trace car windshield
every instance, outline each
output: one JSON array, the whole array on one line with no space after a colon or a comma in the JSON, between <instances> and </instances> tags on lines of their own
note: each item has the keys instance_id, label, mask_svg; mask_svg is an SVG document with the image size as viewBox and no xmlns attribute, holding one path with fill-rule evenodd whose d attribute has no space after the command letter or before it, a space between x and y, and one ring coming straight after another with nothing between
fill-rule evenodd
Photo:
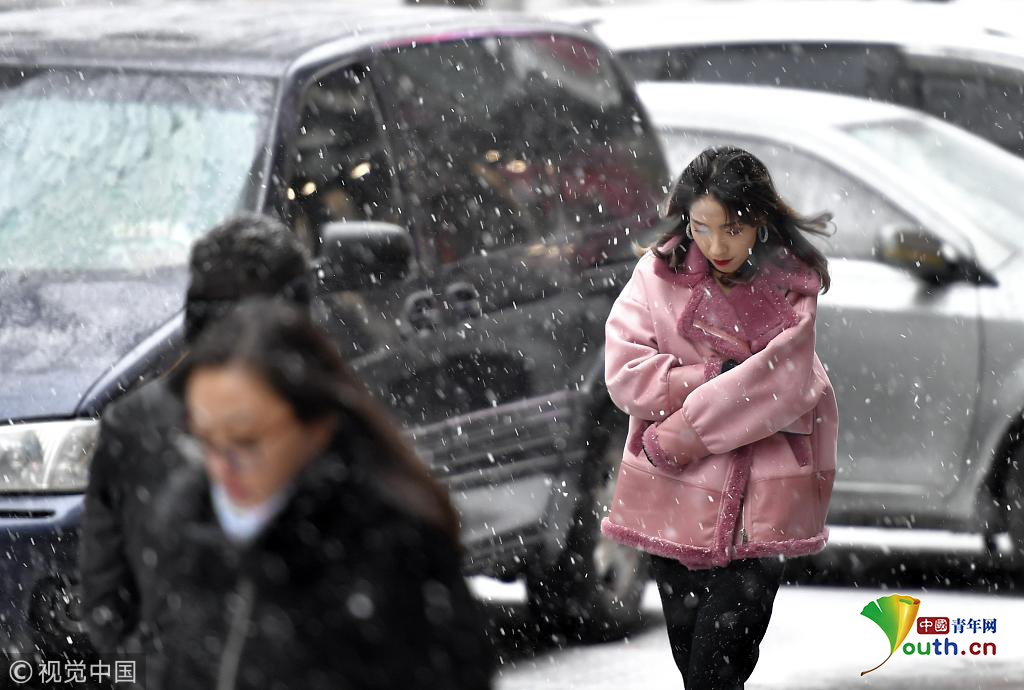
<instances>
[{"instance_id":1,"label":"car windshield","mask_svg":"<svg viewBox=\"0 0 1024 690\"><path fill-rule=\"evenodd\" d=\"M0 270L121 271L138 272L161 267L182 266L194 237L240 205L259 146L272 89L272 82L221 77L198 77L153 73L93 72L4 68L0 73Z\"/></svg>"},{"instance_id":2,"label":"car windshield","mask_svg":"<svg viewBox=\"0 0 1024 690\"><path fill-rule=\"evenodd\" d=\"M1020 218L1024 217L1024 161L981 139L951 127L922 120L899 120L857 124L847 127L847 131L878 154L897 162L908 177L922 182L938 196L951 202L971 221L1013 252L1024 247L1024 236L1018 229Z\"/></svg>"},{"instance_id":3,"label":"car windshield","mask_svg":"<svg viewBox=\"0 0 1024 690\"><path fill-rule=\"evenodd\" d=\"M275 88L273 81L232 77L131 72L0 68L0 381L0 419L69 415L85 389L141 340L181 309L190 244L212 225L251 202Z\"/></svg>"}]
</instances>

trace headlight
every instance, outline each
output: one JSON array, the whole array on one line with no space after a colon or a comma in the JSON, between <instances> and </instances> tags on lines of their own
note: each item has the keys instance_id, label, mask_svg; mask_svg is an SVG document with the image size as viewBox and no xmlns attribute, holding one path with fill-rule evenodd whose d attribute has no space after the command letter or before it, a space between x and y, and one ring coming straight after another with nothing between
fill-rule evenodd
<instances>
[{"instance_id":1,"label":"headlight","mask_svg":"<svg viewBox=\"0 0 1024 690\"><path fill-rule=\"evenodd\" d=\"M84 492L87 482L89 464L96 447L99 423L93 420L78 420L65 422L34 423L0 426L0 493L37 492Z\"/></svg>"}]
</instances>

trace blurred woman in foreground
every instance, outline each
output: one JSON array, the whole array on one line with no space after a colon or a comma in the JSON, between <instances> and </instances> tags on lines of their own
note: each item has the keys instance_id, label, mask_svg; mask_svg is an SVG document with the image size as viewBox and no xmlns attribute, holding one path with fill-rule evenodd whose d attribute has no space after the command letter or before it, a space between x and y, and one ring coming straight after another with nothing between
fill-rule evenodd
<instances>
[{"instance_id":1,"label":"blurred woman in foreground","mask_svg":"<svg viewBox=\"0 0 1024 690\"><path fill-rule=\"evenodd\" d=\"M160 670L164 688L489 688L493 663L478 612L461 573L456 516L444 492L435 484L386 412L368 393L305 313L283 304L262 301L247 304L203 334L176 382L187 406L196 465L175 475L159 499L163 606L156 624L161 651Z\"/></svg>"}]
</instances>

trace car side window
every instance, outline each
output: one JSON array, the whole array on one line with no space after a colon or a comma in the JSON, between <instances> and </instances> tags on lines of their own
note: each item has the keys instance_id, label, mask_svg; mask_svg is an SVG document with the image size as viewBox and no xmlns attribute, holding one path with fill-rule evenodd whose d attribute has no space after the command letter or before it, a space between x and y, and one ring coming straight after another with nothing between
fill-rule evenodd
<instances>
[{"instance_id":1,"label":"car side window","mask_svg":"<svg viewBox=\"0 0 1024 690\"><path fill-rule=\"evenodd\" d=\"M397 127L409 141L413 156L412 167L424 225L423 239L440 264L455 262L472 255L492 252L541 239L552 204L551 180L541 157L526 142L532 127L536 126L536 117L522 106L526 88L521 76L504 64L501 45L495 40L467 40L399 47L386 56L393 74L389 79Z\"/></svg>"},{"instance_id":2,"label":"car side window","mask_svg":"<svg viewBox=\"0 0 1024 690\"><path fill-rule=\"evenodd\" d=\"M811 238L813 242L829 256L840 258L873 260L875 256L875 239L879 230L886 226L915 227L919 225L881 194L855 178L821 159L790 147L768 144L756 151L772 173L780 194L800 212L810 215L829 210L833 215L835 233L829 238Z\"/></svg>"},{"instance_id":3,"label":"car side window","mask_svg":"<svg viewBox=\"0 0 1024 690\"><path fill-rule=\"evenodd\" d=\"M583 42L557 35L471 39L397 48L388 54L395 122L416 153L413 170L424 219L424 238L441 265L516 247L563 243L567 233L640 217L653 217L664 180L661 156L632 99L616 75L605 52Z\"/></svg>"},{"instance_id":4,"label":"car side window","mask_svg":"<svg viewBox=\"0 0 1024 690\"><path fill-rule=\"evenodd\" d=\"M712 133L682 129L662 130L661 136L673 182L678 179L682 172L696 156L708 147L728 144L731 139Z\"/></svg>"},{"instance_id":5,"label":"car side window","mask_svg":"<svg viewBox=\"0 0 1024 690\"><path fill-rule=\"evenodd\" d=\"M374 220L398 222L397 202L387 139L366 67L352 66L318 77L303 95L299 129L292 155L292 172L287 189L289 217L300 236L313 243L319 229L324 223L351 220Z\"/></svg>"},{"instance_id":6,"label":"car side window","mask_svg":"<svg viewBox=\"0 0 1024 690\"><path fill-rule=\"evenodd\" d=\"M763 140L708 132L670 131L665 134L665 144L673 170L677 174L701 151L709 146L734 145L750 151L766 164L782 197L801 213L812 214L827 211L834 214L834 234L830 237L809 236L810 240L830 257L873 260L876 233L885 226L915 227L919 225L880 193L821 159L803 151Z\"/></svg>"},{"instance_id":7,"label":"car side window","mask_svg":"<svg viewBox=\"0 0 1024 690\"><path fill-rule=\"evenodd\" d=\"M638 225L644 217L653 217L658 201L662 196L663 168L655 137L646 128L634 97L612 67L610 57L604 50L573 38L560 36L522 38L509 44L512 62L527 81L529 107L537 116L537 130L527 141L542 151L558 195L559 220L563 229L588 232L606 226Z\"/></svg>"},{"instance_id":8,"label":"car side window","mask_svg":"<svg viewBox=\"0 0 1024 690\"><path fill-rule=\"evenodd\" d=\"M619 53L619 57L631 77L636 81L656 81L669 79L669 62L673 52L669 49L661 48L634 50Z\"/></svg>"}]
</instances>

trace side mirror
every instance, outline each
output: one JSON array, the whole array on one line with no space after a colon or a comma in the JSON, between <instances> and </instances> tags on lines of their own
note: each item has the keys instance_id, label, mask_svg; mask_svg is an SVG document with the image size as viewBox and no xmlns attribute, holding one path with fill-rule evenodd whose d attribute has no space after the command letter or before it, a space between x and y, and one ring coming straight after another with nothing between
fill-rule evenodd
<instances>
[{"instance_id":1,"label":"side mirror","mask_svg":"<svg viewBox=\"0 0 1024 690\"><path fill-rule=\"evenodd\" d=\"M406 229L390 223L354 221L327 223L320 228L321 254L317 266L321 289L326 292L362 289L400 280L407 275L413 253L412 241Z\"/></svg>"},{"instance_id":2,"label":"side mirror","mask_svg":"<svg viewBox=\"0 0 1024 690\"><path fill-rule=\"evenodd\" d=\"M886 226L879 231L875 244L876 254L883 262L906 270L926 281L942 284L966 278L964 270L965 260L955 247L925 229L899 226Z\"/></svg>"}]
</instances>

